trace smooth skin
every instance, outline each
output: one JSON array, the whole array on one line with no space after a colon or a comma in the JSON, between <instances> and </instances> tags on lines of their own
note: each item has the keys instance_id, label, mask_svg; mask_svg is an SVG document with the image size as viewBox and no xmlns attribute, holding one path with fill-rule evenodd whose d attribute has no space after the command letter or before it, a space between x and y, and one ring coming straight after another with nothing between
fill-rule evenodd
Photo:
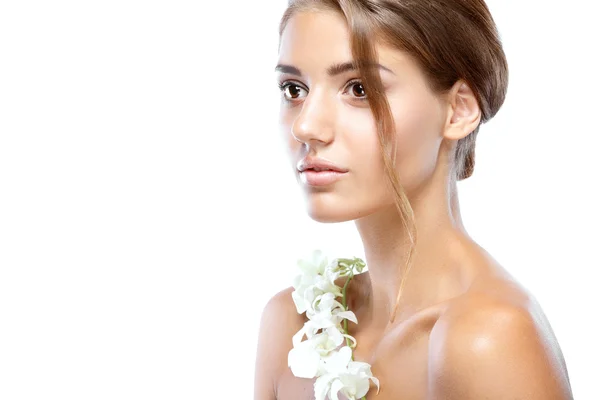
<instances>
[{"instance_id":1,"label":"smooth skin","mask_svg":"<svg viewBox=\"0 0 600 400\"><path fill-rule=\"evenodd\" d=\"M280 123L294 171L298 160L307 155L325 158L349 170L340 180L329 186L316 188L304 184L296 170L297 181L302 187L310 217L319 222L338 222L354 220L363 243L368 272L355 277L348 288L349 308L357 314L358 324L349 323L349 332L359 342L354 354L355 360L369 362L382 387L379 394L373 384L366 398L382 400L566 400L572 397L566 365L553 331L538 303L493 257L470 237L462 224L455 182L451 180L451 155L457 140L471 133L479 124L481 113L473 91L459 80L446 95L431 93L418 66L406 53L378 44L380 73L393 114L398 142L396 167L415 213L418 235L414 264L408 274L394 322L389 321L404 272L406 233L386 185L374 120L356 70L350 70L331 76L327 71L330 66L352 60L347 27L342 17L332 11L306 11L293 16L282 35L278 64L296 67L301 74L280 67L277 73L278 83L283 84ZM294 335L307 319L295 311L290 287L273 296L263 310L257 351L254 400L313 400L313 380L294 377L286 362Z\"/></svg>"}]
</instances>

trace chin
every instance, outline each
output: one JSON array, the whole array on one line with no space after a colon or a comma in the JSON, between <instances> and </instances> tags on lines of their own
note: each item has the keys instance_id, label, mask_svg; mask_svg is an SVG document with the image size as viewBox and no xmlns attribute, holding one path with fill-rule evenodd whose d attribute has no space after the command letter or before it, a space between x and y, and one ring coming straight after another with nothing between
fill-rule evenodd
<instances>
[{"instance_id":1,"label":"chin","mask_svg":"<svg viewBox=\"0 0 600 400\"><path fill-rule=\"evenodd\" d=\"M345 222L353 220L358 217L353 213L349 212L349 210L346 210L341 207L331 206L324 206L322 205L316 206L313 204L309 204L307 207L307 212L310 218L316 222L325 223L336 223Z\"/></svg>"},{"instance_id":2,"label":"chin","mask_svg":"<svg viewBox=\"0 0 600 400\"><path fill-rule=\"evenodd\" d=\"M317 222L324 223L337 223L346 222L351 220L351 218L346 218L343 216L337 215L330 213L314 213L310 212L309 215L311 219Z\"/></svg>"}]
</instances>

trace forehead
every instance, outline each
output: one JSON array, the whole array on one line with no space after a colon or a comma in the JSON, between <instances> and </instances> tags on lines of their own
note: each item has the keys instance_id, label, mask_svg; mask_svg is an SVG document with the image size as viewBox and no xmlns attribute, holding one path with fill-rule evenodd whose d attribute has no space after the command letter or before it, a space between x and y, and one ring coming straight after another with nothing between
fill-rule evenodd
<instances>
[{"instance_id":1,"label":"forehead","mask_svg":"<svg viewBox=\"0 0 600 400\"><path fill-rule=\"evenodd\" d=\"M349 44L350 37L345 21L342 16L335 12L331 11L305 11L295 13L288 22L282 34L280 44L280 58L299 57L306 61L309 57L317 60L329 53L336 57L346 60L350 59L351 55Z\"/></svg>"},{"instance_id":2,"label":"forehead","mask_svg":"<svg viewBox=\"0 0 600 400\"><path fill-rule=\"evenodd\" d=\"M352 61L352 54L350 46L350 35L345 18L336 11L299 11L291 17L282 33L280 42L279 57L279 62L296 66L308 74L324 74L326 68L335 63ZM390 47L380 42L374 42L378 53L379 63L395 72L401 70L405 73L416 66L405 52Z\"/></svg>"}]
</instances>

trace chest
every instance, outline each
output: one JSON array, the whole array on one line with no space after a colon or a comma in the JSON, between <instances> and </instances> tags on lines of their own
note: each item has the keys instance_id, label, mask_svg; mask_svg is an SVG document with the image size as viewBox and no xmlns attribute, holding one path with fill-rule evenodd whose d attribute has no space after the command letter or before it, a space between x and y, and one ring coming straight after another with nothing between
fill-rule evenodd
<instances>
[{"instance_id":1,"label":"chest","mask_svg":"<svg viewBox=\"0 0 600 400\"><path fill-rule=\"evenodd\" d=\"M375 342L369 340L365 337L356 336L358 344L354 352L354 360L370 363L373 375L380 380L380 391L377 395L377 388L372 382L366 398L373 400L422 400L426 398L428 379L428 356L429 334L430 328L421 325L417 325L391 336L388 336ZM288 367L283 372L279 380L277 388L277 400L314 400L314 385L316 378L310 379L296 378ZM345 396L339 394L339 400L348 400Z\"/></svg>"}]
</instances>

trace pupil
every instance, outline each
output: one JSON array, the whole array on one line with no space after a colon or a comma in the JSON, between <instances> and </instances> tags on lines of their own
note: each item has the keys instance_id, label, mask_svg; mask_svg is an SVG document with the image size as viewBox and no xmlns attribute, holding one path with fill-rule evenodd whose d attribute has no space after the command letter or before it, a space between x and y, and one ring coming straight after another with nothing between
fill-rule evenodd
<instances>
[{"instance_id":1,"label":"pupil","mask_svg":"<svg viewBox=\"0 0 600 400\"><path fill-rule=\"evenodd\" d=\"M289 88L290 89L290 93L292 96L293 97L298 94L297 91L297 86L293 85L290 85ZM294 93L295 92L297 93Z\"/></svg>"},{"instance_id":2,"label":"pupil","mask_svg":"<svg viewBox=\"0 0 600 400\"><path fill-rule=\"evenodd\" d=\"M359 84L355 84L354 87L355 88L359 87L361 88L360 92L362 93L357 93L357 92L355 89L354 92L358 97L364 96L364 91L362 87L363 86Z\"/></svg>"}]
</instances>

